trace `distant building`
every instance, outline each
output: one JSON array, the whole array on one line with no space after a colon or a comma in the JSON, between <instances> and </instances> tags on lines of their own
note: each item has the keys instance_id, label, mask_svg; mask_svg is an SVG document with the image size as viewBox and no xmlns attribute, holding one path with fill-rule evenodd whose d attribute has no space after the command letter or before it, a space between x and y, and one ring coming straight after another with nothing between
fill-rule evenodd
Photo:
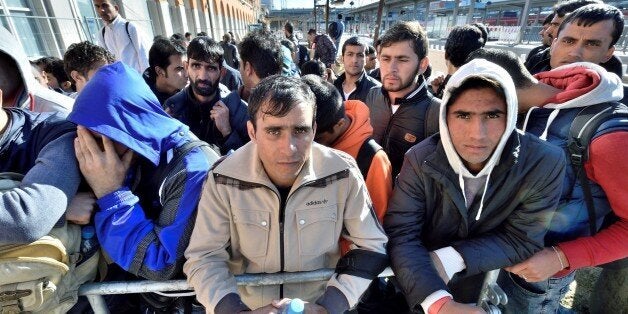
<instances>
[{"instance_id":1,"label":"distant building","mask_svg":"<svg viewBox=\"0 0 628 314\"><path fill-rule=\"evenodd\" d=\"M10 30L17 38L29 57L52 56L61 57L70 44L87 40L97 43L96 36L101 30L103 25L94 10L92 0L47 1L43 0L0 1L0 25ZM120 4L119 11L125 19L133 21L150 39L159 34L168 37L174 33L190 32L194 34L204 31L214 38L220 39L225 32L231 31L239 38L243 37L247 31L248 24L257 22L260 12L260 0L242 0L238 1L222 0L149 0L145 1L131 0L119 0Z\"/></svg>"}]
</instances>

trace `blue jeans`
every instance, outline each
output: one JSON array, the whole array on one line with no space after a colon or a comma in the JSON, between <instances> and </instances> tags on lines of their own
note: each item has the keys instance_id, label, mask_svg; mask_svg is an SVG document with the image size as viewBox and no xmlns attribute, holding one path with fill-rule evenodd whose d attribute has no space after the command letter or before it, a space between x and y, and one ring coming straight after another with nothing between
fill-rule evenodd
<instances>
[{"instance_id":1,"label":"blue jeans","mask_svg":"<svg viewBox=\"0 0 628 314\"><path fill-rule=\"evenodd\" d=\"M575 271L561 278L550 278L545 281L533 283L527 282L521 278L509 272L502 271L498 279L497 283L504 291L508 298L508 303L502 309L504 313L562 313L560 301L569 289L569 284L574 280Z\"/></svg>"}]
</instances>

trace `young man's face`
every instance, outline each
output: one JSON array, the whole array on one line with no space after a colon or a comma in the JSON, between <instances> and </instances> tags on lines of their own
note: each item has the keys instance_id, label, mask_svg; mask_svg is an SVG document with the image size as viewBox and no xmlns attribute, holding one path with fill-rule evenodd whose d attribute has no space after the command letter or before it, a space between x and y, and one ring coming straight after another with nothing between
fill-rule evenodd
<instances>
[{"instance_id":1,"label":"young man's face","mask_svg":"<svg viewBox=\"0 0 628 314\"><path fill-rule=\"evenodd\" d=\"M195 94L206 97L214 94L218 88L219 82L221 65L214 61L207 62L190 58L187 63L187 71L192 89Z\"/></svg>"},{"instance_id":2,"label":"young man's face","mask_svg":"<svg viewBox=\"0 0 628 314\"><path fill-rule=\"evenodd\" d=\"M547 29L549 28L550 24L545 24L547 25L543 25L543 26L539 33L543 45L550 46L552 42L552 37L548 36L546 33Z\"/></svg>"},{"instance_id":3,"label":"young man's face","mask_svg":"<svg viewBox=\"0 0 628 314\"><path fill-rule=\"evenodd\" d=\"M53 89L57 89L61 87L60 86L59 82L55 76L51 73L47 72L44 72L48 83L48 86Z\"/></svg>"},{"instance_id":4,"label":"young man's face","mask_svg":"<svg viewBox=\"0 0 628 314\"><path fill-rule=\"evenodd\" d=\"M382 47L379 53L379 59L382 83L385 89L390 92L401 92L407 90L408 92L413 88L417 81L417 76L420 71L420 61L412 46L411 41L403 41L390 44L390 46Z\"/></svg>"},{"instance_id":5,"label":"young man's face","mask_svg":"<svg viewBox=\"0 0 628 314\"><path fill-rule=\"evenodd\" d=\"M365 47L352 45L348 45L345 47L345 51L342 56L342 60L343 62L345 71L348 76L355 76L359 75L363 72L365 63Z\"/></svg>"},{"instance_id":6,"label":"young man's face","mask_svg":"<svg viewBox=\"0 0 628 314\"><path fill-rule=\"evenodd\" d=\"M257 146L258 154L266 173L273 183L280 187L291 187L309 156L315 131L312 126L313 116L313 109L311 105L306 103L300 103L290 110L286 116L278 117L264 114L266 104L262 105L256 117L256 127L249 121L247 127L250 138Z\"/></svg>"},{"instance_id":7,"label":"young man's face","mask_svg":"<svg viewBox=\"0 0 628 314\"><path fill-rule=\"evenodd\" d=\"M370 54L369 56L368 54L365 60L365 70L369 71L374 69L377 68L377 58L376 54Z\"/></svg>"},{"instance_id":8,"label":"young man's face","mask_svg":"<svg viewBox=\"0 0 628 314\"><path fill-rule=\"evenodd\" d=\"M550 65L552 69L562 65L585 61L597 64L604 63L612 57L615 47L610 45L612 41L613 24L613 20L604 20L587 27L583 26L579 26L574 22L566 24L561 32L550 48Z\"/></svg>"},{"instance_id":9,"label":"young man's face","mask_svg":"<svg viewBox=\"0 0 628 314\"><path fill-rule=\"evenodd\" d=\"M187 72L185 68L185 58L187 58L182 55L177 54L169 56L169 60L170 64L166 67L165 71L163 71L158 75L158 79L163 80L168 88L169 92L175 92L182 89L187 85L188 81L188 76Z\"/></svg>"},{"instance_id":10,"label":"young man's face","mask_svg":"<svg viewBox=\"0 0 628 314\"><path fill-rule=\"evenodd\" d=\"M94 6L97 13L102 20L106 23L111 23L118 15L118 6L111 0L93 0Z\"/></svg>"},{"instance_id":11,"label":"young man's face","mask_svg":"<svg viewBox=\"0 0 628 314\"><path fill-rule=\"evenodd\" d=\"M552 42L557 36L558 29L564 18L565 17L560 17L556 14L555 14L545 31L545 37L546 37Z\"/></svg>"},{"instance_id":12,"label":"young man's face","mask_svg":"<svg viewBox=\"0 0 628 314\"><path fill-rule=\"evenodd\" d=\"M506 104L493 90L486 88L482 89L470 89L463 92L454 103L448 107L446 117L448 128L453 145L468 170L473 173L481 171L492 154L504 132L506 127Z\"/></svg>"}]
</instances>

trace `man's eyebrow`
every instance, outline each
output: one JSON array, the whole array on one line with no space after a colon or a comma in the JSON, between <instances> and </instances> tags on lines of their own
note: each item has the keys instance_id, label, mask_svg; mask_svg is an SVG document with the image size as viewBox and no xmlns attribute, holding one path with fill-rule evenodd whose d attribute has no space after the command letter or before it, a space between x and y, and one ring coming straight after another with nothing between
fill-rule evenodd
<instances>
[{"instance_id":1,"label":"man's eyebrow","mask_svg":"<svg viewBox=\"0 0 628 314\"><path fill-rule=\"evenodd\" d=\"M602 41L597 39L589 39L585 40L585 43L590 44L594 44L601 45Z\"/></svg>"},{"instance_id":2,"label":"man's eyebrow","mask_svg":"<svg viewBox=\"0 0 628 314\"><path fill-rule=\"evenodd\" d=\"M500 109L493 109L495 110L490 110L483 113L485 114L505 114L506 112Z\"/></svg>"}]
</instances>

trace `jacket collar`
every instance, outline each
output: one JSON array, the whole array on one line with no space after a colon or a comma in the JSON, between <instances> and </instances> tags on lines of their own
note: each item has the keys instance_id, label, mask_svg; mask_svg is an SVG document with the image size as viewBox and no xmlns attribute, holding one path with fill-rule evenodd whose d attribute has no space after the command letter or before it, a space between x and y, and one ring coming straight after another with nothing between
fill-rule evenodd
<instances>
[{"instance_id":1,"label":"jacket collar","mask_svg":"<svg viewBox=\"0 0 628 314\"><path fill-rule=\"evenodd\" d=\"M421 74L417 83L416 88L401 98L396 98L394 102L395 105L414 104L427 97L428 97L427 92L425 80L423 79ZM387 102L391 104L389 96L388 91L387 92L382 84L381 90Z\"/></svg>"}]
</instances>

